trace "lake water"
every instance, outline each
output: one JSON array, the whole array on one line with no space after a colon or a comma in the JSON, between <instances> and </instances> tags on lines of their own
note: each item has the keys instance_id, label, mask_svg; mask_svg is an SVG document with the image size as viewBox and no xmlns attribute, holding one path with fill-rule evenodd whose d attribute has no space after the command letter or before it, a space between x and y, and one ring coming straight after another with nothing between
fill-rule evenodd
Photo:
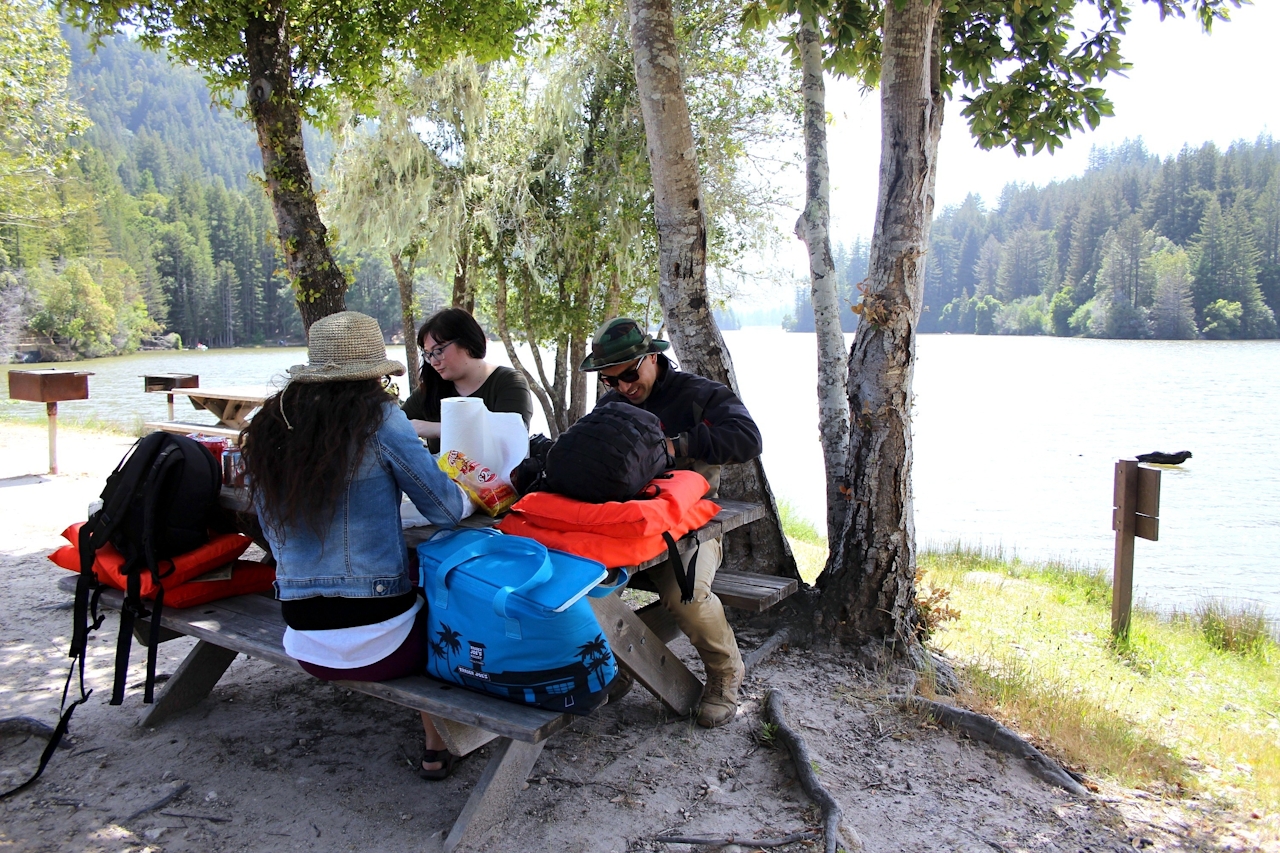
<instances>
[{"instance_id":1,"label":"lake water","mask_svg":"<svg viewBox=\"0 0 1280 853\"><path fill-rule=\"evenodd\" d=\"M1135 564L1136 593L1154 607L1187 609L1206 596L1256 601L1280 617L1280 342L1138 342L1067 339L921 335L914 388L914 485L916 534L923 545L964 544L1002 549L1005 554L1110 567L1114 543L1110 522L1114 461L1143 452L1192 450L1195 458L1163 473L1159 542L1137 541ZM824 491L821 452L817 436L815 336L753 327L726 334L745 401L765 434L764 462L774 490L822 528ZM63 419L94 417L127 426L166 416L164 396L142 394L143 373L196 372L202 385L257 384L281 377L287 367L305 360L304 348L264 349L142 354L75 364L92 372L89 400L61 404ZM10 403L11 409L41 415L41 404ZM179 418L211 422L212 418L189 410ZM491 359L506 364L501 347L492 347ZM534 429L546 431L541 412L535 414Z\"/></svg>"}]
</instances>

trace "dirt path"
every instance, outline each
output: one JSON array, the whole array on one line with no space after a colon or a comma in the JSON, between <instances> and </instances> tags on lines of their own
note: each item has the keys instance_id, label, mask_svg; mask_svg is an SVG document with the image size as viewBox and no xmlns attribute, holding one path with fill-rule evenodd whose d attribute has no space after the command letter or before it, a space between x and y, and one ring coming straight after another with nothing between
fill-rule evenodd
<instances>
[{"instance_id":1,"label":"dirt path","mask_svg":"<svg viewBox=\"0 0 1280 853\"><path fill-rule=\"evenodd\" d=\"M702 849L652 842L654 835L777 836L815 826L815 812L799 789L785 751L762 744L759 710L768 686L787 690L791 725L805 737L829 788L867 851L1073 851L1262 849L1250 842L1250 823L1200 803L1102 787L1098 795L1081 801L1040 782L1016 762L886 706L884 685L842 657L791 650L777 654L746 680L746 704L734 724L711 732L667 715L657 701L639 689L551 738L513 815L483 849L581 853ZM38 785L0 805L0 849L23 851L427 851L436 851L485 763L473 756L445 783L424 783L409 769L422 734L412 715L394 706L240 657L207 701L155 731L137 727L141 690L131 689L122 708L107 706L116 624L110 617L91 645L89 679L96 692L75 717L73 747L60 751ZM129 444L128 439L64 431L59 448L62 475L33 475L47 466L45 434L40 428L0 425L0 566L8 593L0 611L0 718L22 715L54 722L62 687L70 612L55 582L66 573L45 560L66 524L78 521ZM25 777L43 744L36 737L0 735L0 785ZM164 645L159 671L171 673L192 642L185 639ZM144 809L180 789L182 793L158 809ZM141 656L135 651L135 676L141 678Z\"/></svg>"}]
</instances>

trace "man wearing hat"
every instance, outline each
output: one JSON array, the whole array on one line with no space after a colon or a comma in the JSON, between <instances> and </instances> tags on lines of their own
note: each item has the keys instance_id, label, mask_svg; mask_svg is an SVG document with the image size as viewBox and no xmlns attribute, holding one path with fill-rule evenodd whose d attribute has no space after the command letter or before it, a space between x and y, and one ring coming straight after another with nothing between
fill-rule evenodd
<instances>
[{"instance_id":1,"label":"man wearing hat","mask_svg":"<svg viewBox=\"0 0 1280 853\"><path fill-rule=\"evenodd\" d=\"M579 370L600 373L600 380L611 389L597 404L624 401L659 416L677 468L692 469L705 476L711 486L707 498L717 497L721 465L751 461L763 451L758 428L740 399L725 385L697 375L679 371L663 352L668 349L668 342L654 339L633 319L622 317L610 320L599 329ZM667 565L648 571L665 605L701 656L707 676L697 723L705 727L717 727L731 722L735 717L744 668L732 629L728 626L722 603L710 588L723 556L720 538L703 542L696 552L694 600L683 604L674 571Z\"/></svg>"}]
</instances>

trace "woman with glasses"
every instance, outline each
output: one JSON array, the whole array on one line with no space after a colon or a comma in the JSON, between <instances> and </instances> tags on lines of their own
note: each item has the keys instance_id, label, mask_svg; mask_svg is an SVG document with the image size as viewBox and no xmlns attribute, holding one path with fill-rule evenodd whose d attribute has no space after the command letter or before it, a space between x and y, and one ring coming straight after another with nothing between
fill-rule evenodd
<instances>
[{"instance_id":1,"label":"woman with glasses","mask_svg":"<svg viewBox=\"0 0 1280 853\"><path fill-rule=\"evenodd\" d=\"M490 412L513 412L521 415L527 428L533 415L532 398L526 379L520 371L486 362L487 342L484 332L471 314L461 308L447 308L436 313L426 320L418 331L417 341L423 355L420 384L401 407L421 439L426 440L432 452L439 452L441 402L444 398L459 396L480 398Z\"/></svg>"}]
</instances>

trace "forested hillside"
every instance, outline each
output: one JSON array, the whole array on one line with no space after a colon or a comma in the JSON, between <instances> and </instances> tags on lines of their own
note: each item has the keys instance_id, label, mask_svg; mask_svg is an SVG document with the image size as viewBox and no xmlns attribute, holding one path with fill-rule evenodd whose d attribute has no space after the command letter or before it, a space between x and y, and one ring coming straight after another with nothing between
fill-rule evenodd
<instances>
[{"instance_id":1,"label":"forested hillside","mask_svg":"<svg viewBox=\"0 0 1280 853\"><path fill-rule=\"evenodd\" d=\"M0 216L0 356L19 349L26 358L58 359L112 354L149 346L196 345L226 346L300 339L301 323L286 279L280 275L271 209L256 179L262 165L252 130L232 109L215 106L200 75L123 37L108 38L92 53L85 36L30 0L23 0L8 8L5 24L41 35L46 70L64 62L62 75L45 74L44 86L59 90L68 110L92 122L70 139L74 158L58 167L55 180L29 181L10 197L20 199L23 215ZM344 256L352 271L351 306L377 315L387 328L394 328L398 314L395 279L386 263ZM307 130L307 145L314 169L321 178L334 149L329 137ZM32 145L32 138L21 138L6 146L11 152ZM31 204L31 193L43 193L44 205ZM36 333L19 346L21 328ZM49 97L31 88L32 101Z\"/></svg>"},{"instance_id":2,"label":"forested hillside","mask_svg":"<svg viewBox=\"0 0 1280 853\"><path fill-rule=\"evenodd\" d=\"M940 213L932 228L921 332L1078 335L1118 338L1276 338L1276 312L1280 307L1280 150L1269 136L1255 142L1233 144L1225 153L1211 144L1163 160L1147 153L1140 140L1095 153L1084 176L1040 188L1009 185L995 210L986 211L976 197Z\"/></svg>"}]
</instances>

